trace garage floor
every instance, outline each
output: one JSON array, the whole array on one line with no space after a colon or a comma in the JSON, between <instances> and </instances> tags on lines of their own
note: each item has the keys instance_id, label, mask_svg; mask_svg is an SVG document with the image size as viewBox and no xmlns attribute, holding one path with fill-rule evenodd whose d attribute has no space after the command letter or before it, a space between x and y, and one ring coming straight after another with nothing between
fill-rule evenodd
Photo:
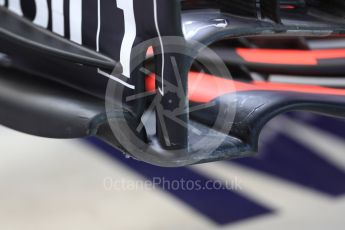
<instances>
[{"instance_id":1,"label":"garage floor","mask_svg":"<svg viewBox=\"0 0 345 230\"><path fill-rule=\"evenodd\" d=\"M209 164L178 169L163 169L127 159L105 144L94 139L80 140L55 140L33 137L0 126L0 230L53 230L57 229L72 230L81 229L85 230L136 229L144 230L177 229L232 229L237 230L302 229L321 230L328 229L336 230L345 229L345 122L307 114L291 114L278 118L269 124L262 138L261 152L256 158ZM141 182L153 182L158 178L171 182L182 178L191 181L215 181L221 183L236 182L237 187L218 190L184 191L180 189L167 188L161 185L144 187ZM120 187L108 187L115 181L122 182ZM122 186L136 182L136 186Z\"/></svg>"}]
</instances>

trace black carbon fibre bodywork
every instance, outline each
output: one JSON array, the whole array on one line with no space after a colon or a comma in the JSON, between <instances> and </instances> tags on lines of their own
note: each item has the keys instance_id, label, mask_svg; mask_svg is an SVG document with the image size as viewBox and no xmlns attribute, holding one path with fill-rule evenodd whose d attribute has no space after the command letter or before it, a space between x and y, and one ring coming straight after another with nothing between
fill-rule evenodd
<instances>
[{"instance_id":1,"label":"black carbon fibre bodywork","mask_svg":"<svg viewBox=\"0 0 345 230\"><path fill-rule=\"evenodd\" d=\"M124 119L119 122L130 126L133 130L140 125L150 99L137 99L129 102L126 98L145 93L145 74L141 70L145 63L132 67L133 51L137 45L144 43L143 49L136 54L144 61L147 48L152 46L155 59L154 73L158 76L164 76L165 81L187 93L188 73L194 60L184 55L163 51L168 50L171 37L182 40L179 49L191 51L193 57L197 57L205 47L225 39L253 36L307 36L320 37L345 34L345 22L340 11L345 10L342 3L335 0L331 2L338 5L337 11L326 1L289 1L283 4L278 1L249 1L245 4L240 1L216 1L212 5L207 1L194 5L192 1L162 0L133 0L133 13L136 25L133 44L123 53L123 45L129 41L126 34L126 11L118 9L112 0L99 1L98 10L90 7L82 14L87 16L83 22L91 26L81 25L83 34L82 45L70 41L67 33L62 37L51 32L51 20L48 28L41 28L26 19L14 14L4 7L0 7L0 52L6 54L6 66L11 66L0 70L0 100L1 110L0 123L17 130L35 135L58 138L70 138L96 136L126 153L125 144L114 137L108 123L105 105L105 95L109 81L116 84L124 94L114 99L122 105L114 109L112 116L118 117L119 113L125 113ZM215 105L202 110L178 115L178 119L188 127L178 125L169 118L164 118L165 128L159 121L152 122L157 134L151 136L144 130L136 136L155 151L160 160L138 159L162 166L181 166L253 155L257 150L260 131L269 120L281 113L293 110L304 110L332 116L345 117L345 97L333 95L272 91L243 91L233 95L223 95L214 100ZM224 139L223 143L206 156L194 157L190 160L190 146L198 142L198 137L188 131L192 126L211 133L206 142L212 139ZM161 92L159 104L165 110L173 111L182 107L186 112L195 102L189 102L186 93L182 96L176 92L164 93L164 83L156 78L156 93ZM334 68L343 62L335 62L334 65L321 65L312 70L308 69L305 74L315 73L333 75L343 73ZM224 109L236 111L235 120L230 122L223 116ZM171 149L185 149L183 153L175 158L165 158ZM231 65L246 65L241 59L230 53ZM247 65L255 70L274 72L274 68L268 69L267 66ZM224 133L220 131L223 124L232 125L230 132ZM293 5L293 10L287 11L284 4ZM83 7L94 4L94 1L85 1ZM181 78L176 80L176 67ZM295 74L293 67L285 70ZM120 60L128 52L127 60ZM239 8L228 8L233 3ZM155 116L162 115L158 109ZM130 75L125 73L130 68ZM282 66L276 66L280 71Z\"/></svg>"}]
</instances>

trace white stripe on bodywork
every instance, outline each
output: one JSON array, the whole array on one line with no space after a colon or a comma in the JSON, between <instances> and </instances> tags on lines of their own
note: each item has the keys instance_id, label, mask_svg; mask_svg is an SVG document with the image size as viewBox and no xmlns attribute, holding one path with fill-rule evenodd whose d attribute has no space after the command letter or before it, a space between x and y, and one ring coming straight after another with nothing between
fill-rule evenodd
<instances>
[{"instance_id":1,"label":"white stripe on bodywork","mask_svg":"<svg viewBox=\"0 0 345 230\"><path fill-rule=\"evenodd\" d=\"M128 83L120 79L112 74L110 74L98 68L97 70L98 74L99 74L117 82L128 88L133 89L135 89L135 86ZM99 41L100 37L101 25L101 4L100 0L98 0L98 21L97 27L96 44L96 49L98 53L100 50L100 46Z\"/></svg>"},{"instance_id":2,"label":"white stripe on bodywork","mask_svg":"<svg viewBox=\"0 0 345 230\"><path fill-rule=\"evenodd\" d=\"M53 0L52 3L52 31L62 36L64 36L64 1L62 0Z\"/></svg>"},{"instance_id":3,"label":"white stripe on bodywork","mask_svg":"<svg viewBox=\"0 0 345 230\"><path fill-rule=\"evenodd\" d=\"M134 10L133 0L117 0L117 6L118 8L123 10L124 16L125 28L125 32L121 47L120 56L120 63L122 64L123 70L123 75L127 77L128 78L130 78L131 70L131 51L137 34L136 29L136 24Z\"/></svg>"},{"instance_id":4,"label":"white stripe on bodywork","mask_svg":"<svg viewBox=\"0 0 345 230\"><path fill-rule=\"evenodd\" d=\"M97 11L97 15L98 19L97 23L97 27L96 42L96 51L99 52L100 50L100 46L99 42L100 36L101 23L101 19L100 0L98 0Z\"/></svg>"},{"instance_id":5,"label":"white stripe on bodywork","mask_svg":"<svg viewBox=\"0 0 345 230\"><path fill-rule=\"evenodd\" d=\"M22 12L20 0L9 0L8 3L8 8L13 12L21 16L23 16L23 12Z\"/></svg>"},{"instance_id":6,"label":"white stripe on bodywork","mask_svg":"<svg viewBox=\"0 0 345 230\"><path fill-rule=\"evenodd\" d=\"M128 82L126 82L111 74L109 74L99 69L98 68L98 73L104 76L121 84L126 87L134 90L135 88L135 86L127 83Z\"/></svg>"},{"instance_id":7,"label":"white stripe on bodywork","mask_svg":"<svg viewBox=\"0 0 345 230\"><path fill-rule=\"evenodd\" d=\"M79 44L83 43L82 42L82 0L71 0L70 3L70 13L69 11L70 19L70 40L71 40Z\"/></svg>"},{"instance_id":8,"label":"white stripe on bodywork","mask_svg":"<svg viewBox=\"0 0 345 230\"><path fill-rule=\"evenodd\" d=\"M43 27L46 28L48 27L49 19L49 11L48 7L47 0L35 0L36 8L36 15L33 21L35 24Z\"/></svg>"},{"instance_id":9,"label":"white stripe on bodywork","mask_svg":"<svg viewBox=\"0 0 345 230\"><path fill-rule=\"evenodd\" d=\"M154 19L156 28L156 32L157 32L161 48L162 62L161 79L161 87L162 88L158 87L158 91L162 94L160 95L164 95L164 80L165 62L165 55L164 46L161 34L159 27L158 19L158 15L157 0L153 0L154 6Z\"/></svg>"}]
</instances>

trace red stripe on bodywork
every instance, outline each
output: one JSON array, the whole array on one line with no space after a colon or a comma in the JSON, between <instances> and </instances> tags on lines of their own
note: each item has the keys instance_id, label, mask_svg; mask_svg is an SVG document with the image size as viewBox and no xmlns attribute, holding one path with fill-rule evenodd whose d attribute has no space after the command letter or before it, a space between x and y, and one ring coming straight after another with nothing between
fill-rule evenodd
<instances>
[{"instance_id":1,"label":"red stripe on bodywork","mask_svg":"<svg viewBox=\"0 0 345 230\"><path fill-rule=\"evenodd\" d=\"M345 90L329 88L317 86L304 85L290 84L284 84L265 82L259 82L255 81L251 83L246 83L222 78L203 73L190 72L188 85L189 89L188 95L190 100L194 102L202 103L206 103L211 101L223 95L236 92L245 91L270 91L293 92L312 94L331 95L345 96ZM155 91L155 79L154 75L151 75L146 78L146 91Z\"/></svg>"},{"instance_id":2,"label":"red stripe on bodywork","mask_svg":"<svg viewBox=\"0 0 345 230\"><path fill-rule=\"evenodd\" d=\"M238 55L248 62L255 63L271 64L292 65L317 65L319 59L326 59L345 58L345 49L320 50L284 50L262 49L257 49L237 48L236 51Z\"/></svg>"},{"instance_id":3,"label":"red stripe on bodywork","mask_svg":"<svg viewBox=\"0 0 345 230\"><path fill-rule=\"evenodd\" d=\"M280 8L283 9L288 9L289 10L296 9L296 6L292 5L281 5Z\"/></svg>"}]
</instances>

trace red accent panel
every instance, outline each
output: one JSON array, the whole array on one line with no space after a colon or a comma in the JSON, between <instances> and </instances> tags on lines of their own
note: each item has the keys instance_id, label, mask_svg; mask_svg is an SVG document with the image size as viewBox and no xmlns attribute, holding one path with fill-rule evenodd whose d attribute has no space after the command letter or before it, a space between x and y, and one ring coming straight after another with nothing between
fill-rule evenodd
<instances>
[{"instance_id":1,"label":"red accent panel","mask_svg":"<svg viewBox=\"0 0 345 230\"><path fill-rule=\"evenodd\" d=\"M194 72L189 72L189 99L194 102L205 103L209 102L225 94L243 91L274 91L293 92L313 94L330 95L334 95L345 96L345 90L339 89L335 89L323 87L306 85L288 84L284 84L265 82L259 82L247 83L225 79L210 75ZM155 79L154 75L151 75L146 78L146 91L155 91Z\"/></svg>"},{"instance_id":2,"label":"red accent panel","mask_svg":"<svg viewBox=\"0 0 345 230\"><path fill-rule=\"evenodd\" d=\"M236 51L238 55L242 57L245 61L253 63L273 64L290 65L318 65L318 59L324 59L345 58L345 49L321 50L313 50L309 51L303 50L284 50L262 49L257 49L238 48Z\"/></svg>"},{"instance_id":3,"label":"red accent panel","mask_svg":"<svg viewBox=\"0 0 345 230\"><path fill-rule=\"evenodd\" d=\"M281 5L280 8L283 9L288 9L289 10L296 9L296 6L292 5Z\"/></svg>"}]
</instances>

